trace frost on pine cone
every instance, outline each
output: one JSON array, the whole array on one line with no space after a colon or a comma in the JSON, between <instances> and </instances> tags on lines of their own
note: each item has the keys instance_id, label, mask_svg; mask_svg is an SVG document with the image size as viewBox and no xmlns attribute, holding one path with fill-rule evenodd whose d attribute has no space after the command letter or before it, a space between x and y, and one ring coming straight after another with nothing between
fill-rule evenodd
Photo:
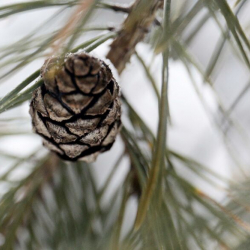
<instances>
[{"instance_id":1,"label":"frost on pine cone","mask_svg":"<svg viewBox=\"0 0 250 250\"><path fill-rule=\"evenodd\" d=\"M55 152L64 159L73 161L78 160L89 162L94 161L99 153L109 150L114 142L119 130L121 123L120 119L121 107L119 96L119 87L110 69L103 61L82 52L68 55L63 61L59 58L53 57L46 60L41 70L41 75L44 81L43 85L34 91L30 106L30 113L32 117L33 130L43 137L43 143L46 147Z\"/></svg>"}]
</instances>

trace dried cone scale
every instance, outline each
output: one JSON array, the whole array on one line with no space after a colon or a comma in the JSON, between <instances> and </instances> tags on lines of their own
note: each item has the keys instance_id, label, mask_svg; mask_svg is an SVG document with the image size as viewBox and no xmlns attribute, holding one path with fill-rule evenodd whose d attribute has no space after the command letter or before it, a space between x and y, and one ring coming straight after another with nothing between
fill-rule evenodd
<instances>
[{"instance_id":1,"label":"dried cone scale","mask_svg":"<svg viewBox=\"0 0 250 250\"><path fill-rule=\"evenodd\" d=\"M63 159L72 161L79 160L90 162L94 161L99 154L110 149L113 144L118 133L121 123L120 119L121 107L119 96L119 87L111 72L110 68L102 61L83 52L70 54L63 61L59 58L53 57L46 60L41 70L41 75L44 81L43 85L34 91L30 106L30 113L32 117L33 130L43 137L43 145L58 154Z\"/></svg>"}]
</instances>

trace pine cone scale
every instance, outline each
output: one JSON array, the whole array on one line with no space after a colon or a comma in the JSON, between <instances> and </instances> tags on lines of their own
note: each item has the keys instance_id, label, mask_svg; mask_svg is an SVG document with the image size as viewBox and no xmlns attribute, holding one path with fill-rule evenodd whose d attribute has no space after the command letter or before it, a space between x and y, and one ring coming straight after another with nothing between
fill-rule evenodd
<instances>
[{"instance_id":1,"label":"pine cone scale","mask_svg":"<svg viewBox=\"0 0 250 250\"><path fill-rule=\"evenodd\" d=\"M61 121L70 119L72 116L72 114L65 108L63 106L58 100L58 99L53 97L47 93L46 93L44 97L44 104L46 107L47 113L48 113L50 118L55 121L61 122Z\"/></svg>"},{"instance_id":2,"label":"pine cone scale","mask_svg":"<svg viewBox=\"0 0 250 250\"><path fill-rule=\"evenodd\" d=\"M82 119L80 118L73 122L66 123L65 126L69 128L70 132L79 136L83 136L85 134L90 132L97 127L100 121L100 118L86 119Z\"/></svg>"},{"instance_id":3,"label":"pine cone scale","mask_svg":"<svg viewBox=\"0 0 250 250\"><path fill-rule=\"evenodd\" d=\"M60 92L66 93L70 93L71 92L76 91L76 88L73 82L72 81L71 75L68 74L67 71L61 71L57 77L56 75L55 81L56 79L56 83Z\"/></svg>"}]
</instances>

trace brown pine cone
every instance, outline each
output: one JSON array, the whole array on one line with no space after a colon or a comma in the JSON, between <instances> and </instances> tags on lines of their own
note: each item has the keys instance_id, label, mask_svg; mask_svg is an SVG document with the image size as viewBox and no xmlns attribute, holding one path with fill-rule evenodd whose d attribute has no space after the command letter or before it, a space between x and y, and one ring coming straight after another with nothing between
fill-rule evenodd
<instances>
[{"instance_id":1,"label":"brown pine cone","mask_svg":"<svg viewBox=\"0 0 250 250\"><path fill-rule=\"evenodd\" d=\"M63 159L72 161L79 160L90 162L94 161L99 154L110 149L113 144L118 133L121 123L120 119L121 109L121 104L119 98L119 87L111 72L110 68L102 61L83 52L70 54L63 60L59 58L53 57L46 60L41 70L41 75L44 81L43 85L34 91L30 106L30 111L34 131L43 137L43 145L56 153Z\"/></svg>"}]
</instances>

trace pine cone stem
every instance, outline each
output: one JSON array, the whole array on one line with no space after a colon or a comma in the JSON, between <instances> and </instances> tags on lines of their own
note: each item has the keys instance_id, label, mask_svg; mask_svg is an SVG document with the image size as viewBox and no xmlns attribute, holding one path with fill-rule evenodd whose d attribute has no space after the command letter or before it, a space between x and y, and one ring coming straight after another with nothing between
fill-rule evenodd
<instances>
[{"instance_id":1,"label":"pine cone stem","mask_svg":"<svg viewBox=\"0 0 250 250\"><path fill-rule=\"evenodd\" d=\"M121 74L126 64L130 59L131 55L135 52L135 46L141 41L142 41L145 35L148 31L151 25L155 19L156 12L162 5L163 1L156 0L152 1L150 0L144 1L140 0L136 0L132 6L130 12L128 16L124 22L122 28L119 33L115 40L112 42L110 51L107 55L107 57L113 64L116 68L119 74Z\"/></svg>"}]
</instances>

